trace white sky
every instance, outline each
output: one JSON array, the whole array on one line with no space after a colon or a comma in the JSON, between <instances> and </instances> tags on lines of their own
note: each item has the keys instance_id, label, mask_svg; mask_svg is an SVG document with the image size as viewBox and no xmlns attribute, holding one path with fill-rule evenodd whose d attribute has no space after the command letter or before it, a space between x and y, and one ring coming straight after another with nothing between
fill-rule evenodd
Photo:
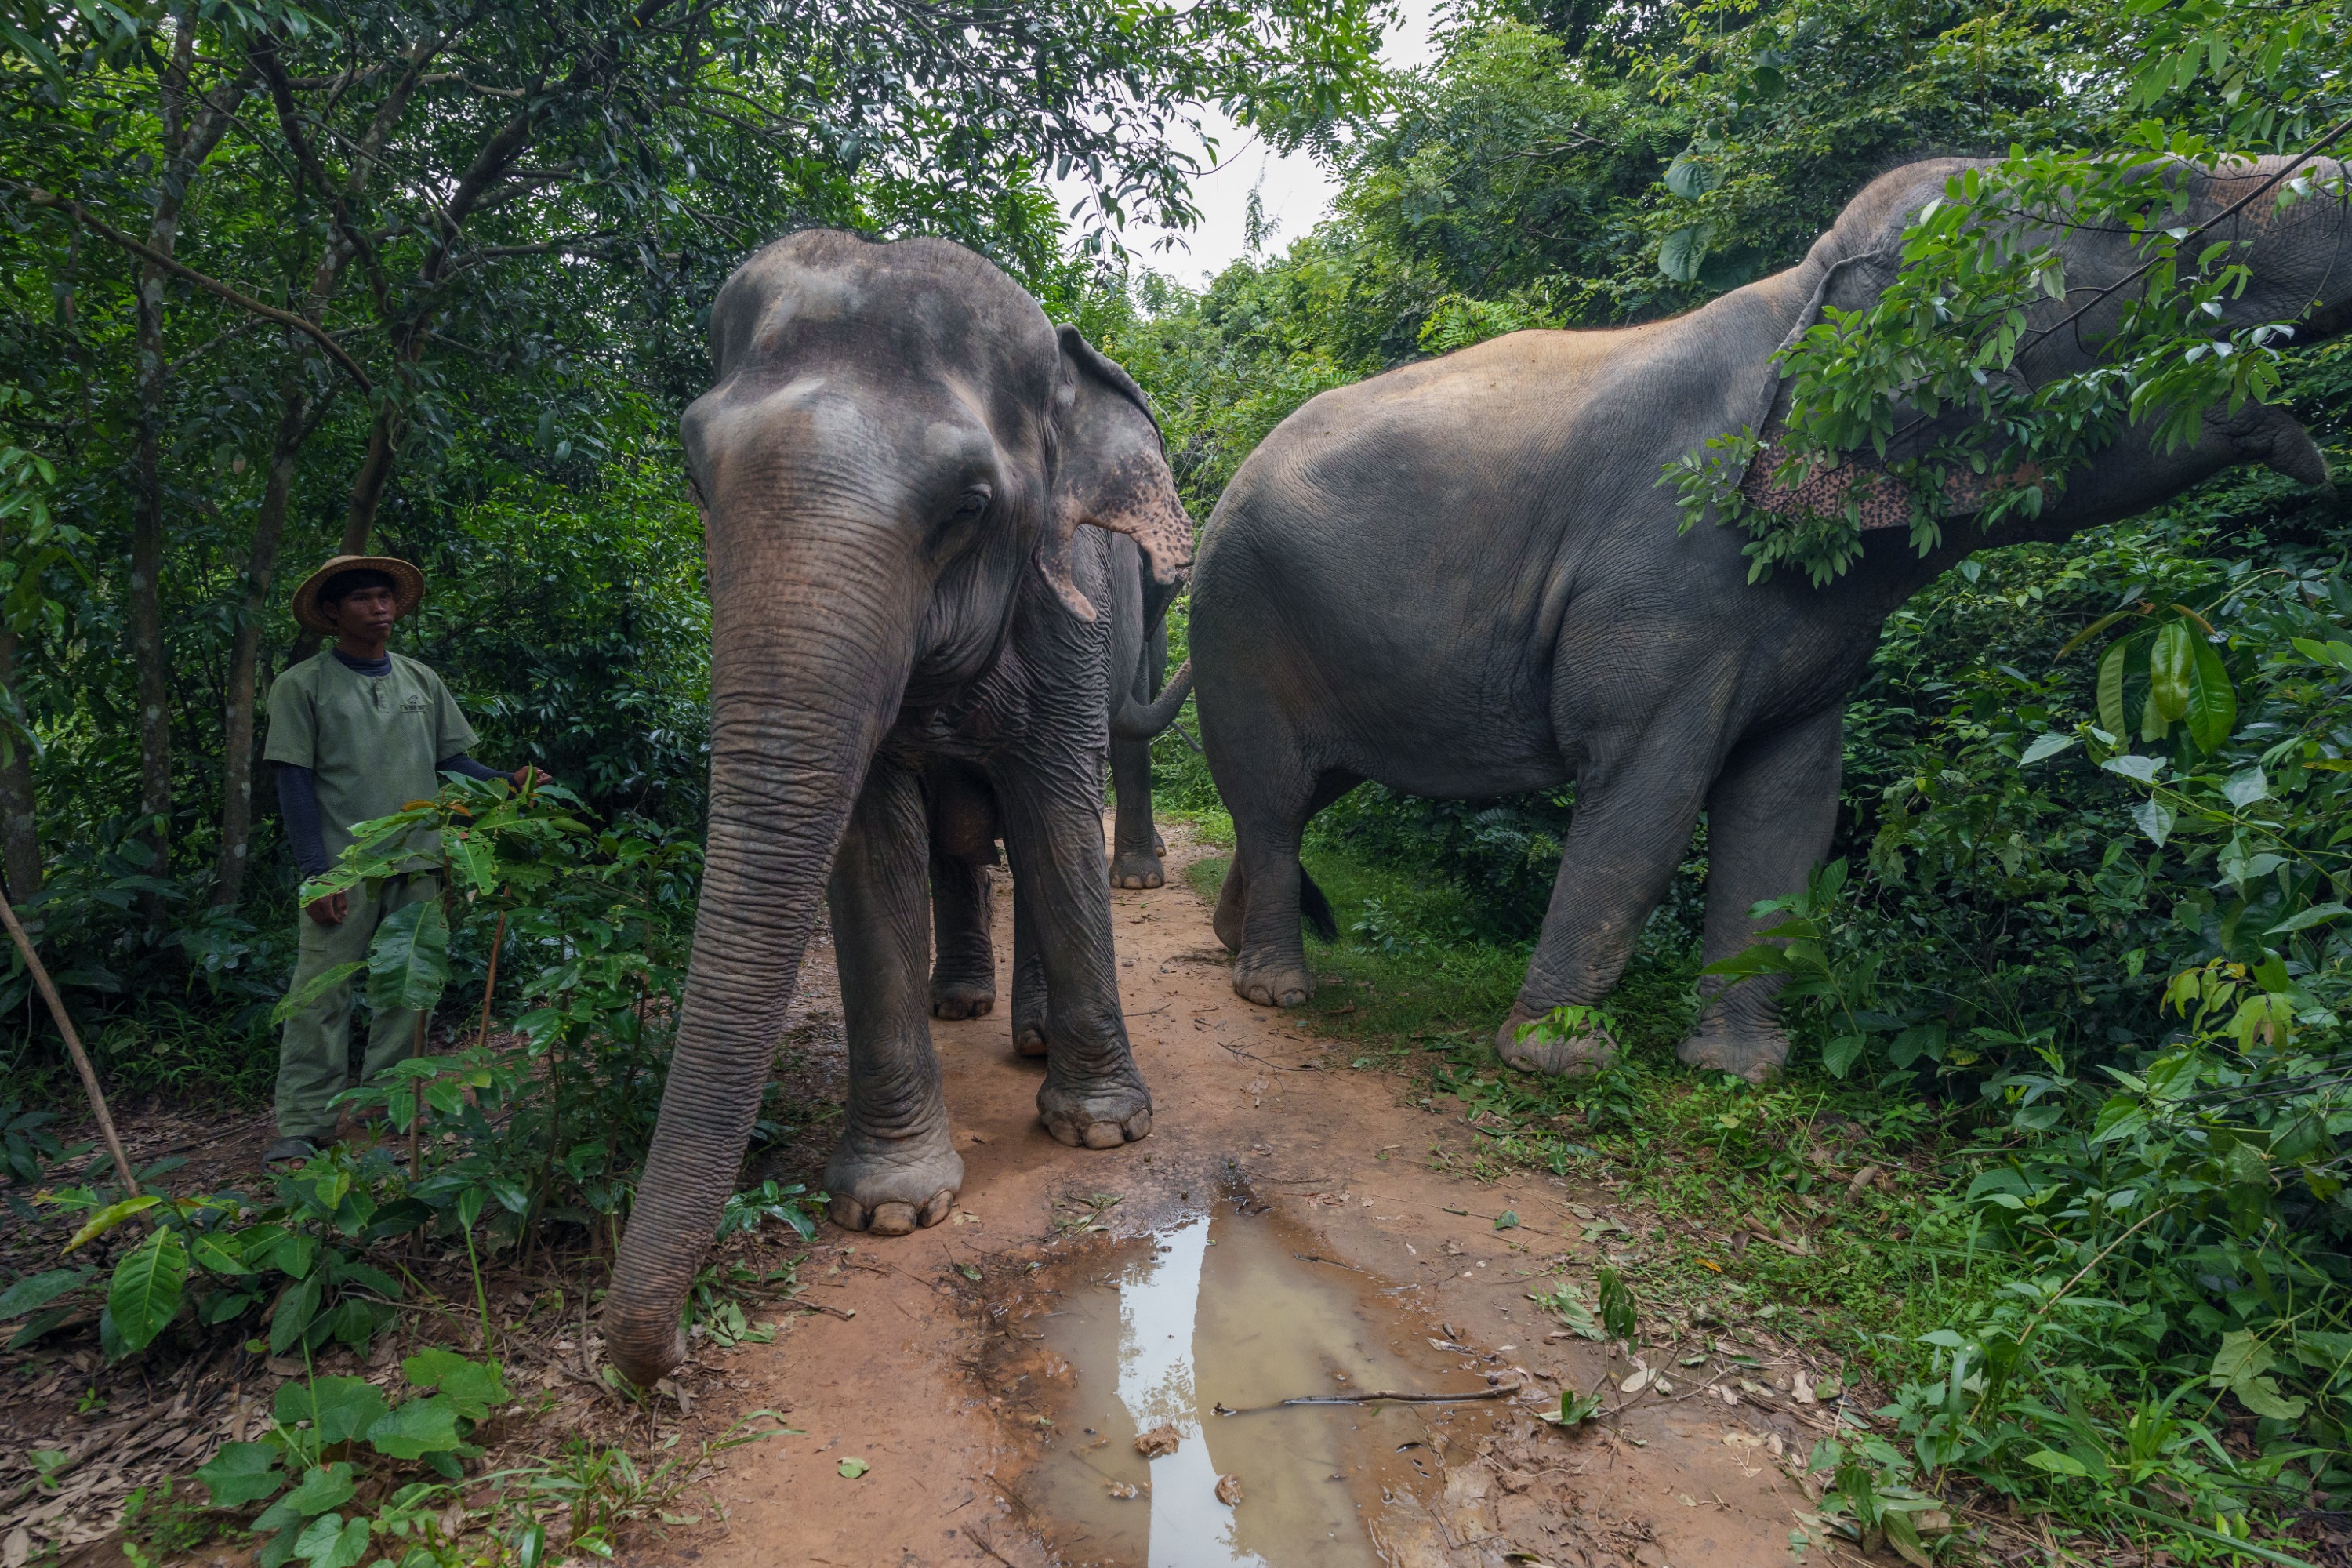
<instances>
[{"instance_id":1,"label":"white sky","mask_svg":"<svg viewBox=\"0 0 2352 1568\"><path fill-rule=\"evenodd\" d=\"M1171 232L1141 223L1130 223L1122 232L1124 242L1144 266L1195 289L1244 253L1244 218L1249 195L1258 188L1265 218L1278 225L1265 249L1277 255L1328 215L1338 184L1309 153L1278 155L1213 108L1204 118L1204 128L1217 144L1217 160L1202 159L1204 164L1223 166L1194 184L1194 200L1203 215L1198 227L1178 236L1176 247L1161 251L1152 246ZM1391 68L1403 69L1427 63L1434 56L1430 38L1437 0L1396 0L1401 21L1383 39L1381 59ZM1062 195L1064 208L1080 193L1075 180Z\"/></svg>"}]
</instances>

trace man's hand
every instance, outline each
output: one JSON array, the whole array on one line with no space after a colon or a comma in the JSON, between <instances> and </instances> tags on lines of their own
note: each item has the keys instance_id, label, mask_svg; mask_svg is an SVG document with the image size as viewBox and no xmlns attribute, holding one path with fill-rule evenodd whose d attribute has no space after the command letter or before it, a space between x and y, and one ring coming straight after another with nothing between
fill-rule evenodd
<instances>
[{"instance_id":1,"label":"man's hand","mask_svg":"<svg viewBox=\"0 0 2352 1568\"><path fill-rule=\"evenodd\" d=\"M315 922L327 926L340 925L348 915L348 896L346 891L337 891L316 900L305 906L305 911Z\"/></svg>"},{"instance_id":2,"label":"man's hand","mask_svg":"<svg viewBox=\"0 0 2352 1568\"><path fill-rule=\"evenodd\" d=\"M517 788L530 788L533 784L547 784L556 783L551 774L533 764L526 763L510 775Z\"/></svg>"}]
</instances>

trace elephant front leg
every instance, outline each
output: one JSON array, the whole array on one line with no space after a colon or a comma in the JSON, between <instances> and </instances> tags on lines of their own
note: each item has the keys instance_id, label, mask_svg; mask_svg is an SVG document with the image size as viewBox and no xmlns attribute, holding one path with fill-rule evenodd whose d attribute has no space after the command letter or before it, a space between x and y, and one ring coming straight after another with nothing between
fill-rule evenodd
<instances>
[{"instance_id":1,"label":"elephant front leg","mask_svg":"<svg viewBox=\"0 0 2352 1568\"><path fill-rule=\"evenodd\" d=\"M1133 1061L1117 986L1108 879L1097 801L1078 790L1099 774L1091 769L1022 770L997 780L1016 892L1016 1027L1023 1007L1019 926L1025 909L1044 983L1046 1073L1036 1100L1045 1130L1065 1144L1103 1149L1142 1139L1151 1131L1151 1098Z\"/></svg>"},{"instance_id":2,"label":"elephant front leg","mask_svg":"<svg viewBox=\"0 0 2352 1568\"><path fill-rule=\"evenodd\" d=\"M1618 1043L1598 1026L1556 1039L1521 1038L1521 1030L1559 1005L1599 1005L1614 988L1650 914L1661 901L1696 823L1706 755L1653 742L1630 750L1640 760L1637 767L1591 772L1579 781L1578 800L1544 925L1521 992L1496 1039L1496 1051L1508 1065L1527 1070L1571 1075L1595 1070L1614 1061Z\"/></svg>"},{"instance_id":3,"label":"elephant front leg","mask_svg":"<svg viewBox=\"0 0 2352 1568\"><path fill-rule=\"evenodd\" d=\"M934 1016L950 1020L988 1016L992 1011L996 995L993 949L991 930L991 897L986 861L957 855L933 840L929 856L935 953L929 983L929 1006Z\"/></svg>"},{"instance_id":4,"label":"elephant front leg","mask_svg":"<svg viewBox=\"0 0 2352 1568\"><path fill-rule=\"evenodd\" d=\"M1842 766L1842 710L1833 708L1805 721L1743 741L1719 775L1708 797L1708 866L1703 954L1709 964L1732 957L1750 945L1763 926L1749 917L1755 903L1800 891L1828 849L1833 834ZM1693 1033L1676 1052L1684 1063L1761 1083L1784 1065L1790 1045L1779 1018L1782 976L1766 975L1730 980L1708 975L1701 979L1702 1012Z\"/></svg>"},{"instance_id":5,"label":"elephant front leg","mask_svg":"<svg viewBox=\"0 0 2352 1568\"><path fill-rule=\"evenodd\" d=\"M848 1043L849 1083L842 1138L824 1173L835 1224L891 1237L939 1223L947 1216L963 1177L962 1163L952 1148L939 1064L931 1046L926 1004L925 811L915 774L885 756L875 759L835 858L828 898Z\"/></svg>"}]
</instances>

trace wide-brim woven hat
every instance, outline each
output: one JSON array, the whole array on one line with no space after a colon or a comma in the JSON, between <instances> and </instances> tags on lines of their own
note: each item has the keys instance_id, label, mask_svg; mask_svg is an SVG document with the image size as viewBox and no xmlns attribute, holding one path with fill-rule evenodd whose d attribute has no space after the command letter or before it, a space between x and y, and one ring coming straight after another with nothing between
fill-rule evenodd
<instances>
[{"instance_id":1,"label":"wide-brim woven hat","mask_svg":"<svg viewBox=\"0 0 2352 1568\"><path fill-rule=\"evenodd\" d=\"M425 583L419 568L404 559L385 556L346 554L332 557L312 573L296 588L292 602L293 616L305 629L331 637L338 634L335 623L322 613L319 601L320 592L331 579L348 572L370 570L383 573L393 578L399 618L414 614L425 595Z\"/></svg>"}]
</instances>

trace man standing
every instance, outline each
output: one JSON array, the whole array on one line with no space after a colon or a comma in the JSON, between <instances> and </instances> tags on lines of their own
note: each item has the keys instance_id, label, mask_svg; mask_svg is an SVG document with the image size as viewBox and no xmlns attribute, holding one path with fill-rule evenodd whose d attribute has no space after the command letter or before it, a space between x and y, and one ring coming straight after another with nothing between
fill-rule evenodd
<instances>
[{"instance_id":1,"label":"man standing","mask_svg":"<svg viewBox=\"0 0 2352 1568\"><path fill-rule=\"evenodd\" d=\"M387 650L392 626L421 603L425 583L416 566L395 557L338 555L311 574L295 592L292 611L302 626L333 641L316 656L282 672L269 689L267 759L275 763L284 825L303 878L319 876L353 840L352 827L439 793L442 772L527 783L535 770L499 774L466 754L477 737L439 677L426 666ZM348 980L325 991L289 1020L283 1030L275 1100L278 1138L265 1156L270 1163L305 1161L333 1136L337 1115L330 1101L347 1086L352 985ZM293 992L337 965L364 961L380 922L399 909L440 896L437 877L422 871L387 880L373 894L364 884L311 901L302 911ZM361 1081L372 1081L412 1053L418 1017L413 1009L373 1016Z\"/></svg>"}]
</instances>

